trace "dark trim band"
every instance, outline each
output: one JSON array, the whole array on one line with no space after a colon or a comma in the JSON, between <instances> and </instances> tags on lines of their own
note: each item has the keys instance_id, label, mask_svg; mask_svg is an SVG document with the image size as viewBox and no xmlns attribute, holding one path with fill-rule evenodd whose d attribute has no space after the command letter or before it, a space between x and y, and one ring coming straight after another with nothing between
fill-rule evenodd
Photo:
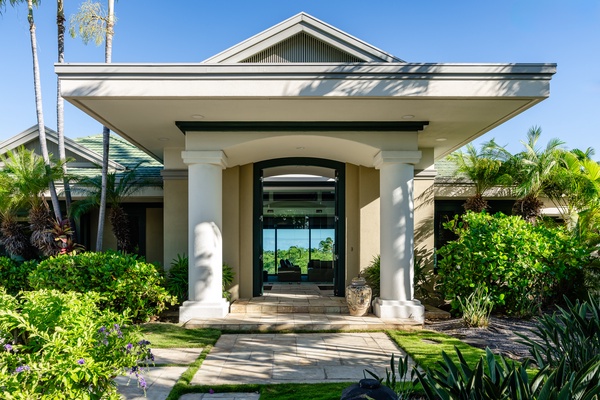
<instances>
[{"instance_id":1,"label":"dark trim band","mask_svg":"<svg viewBox=\"0 0 600 400\"><path fill-rule=\"evenodd\" d=\"M323 132L332 131L347 131L351 132L366 131L389 132L410 132L421 131L430 123L427 121L244 121L207 122L189 121L176 121L175 124L185 135L188 132L208 132L223 131L238 132L242 131L255 132L271 132L276 131L299 132L312 132L319 131Z\"/></svg>"}]
</instances>

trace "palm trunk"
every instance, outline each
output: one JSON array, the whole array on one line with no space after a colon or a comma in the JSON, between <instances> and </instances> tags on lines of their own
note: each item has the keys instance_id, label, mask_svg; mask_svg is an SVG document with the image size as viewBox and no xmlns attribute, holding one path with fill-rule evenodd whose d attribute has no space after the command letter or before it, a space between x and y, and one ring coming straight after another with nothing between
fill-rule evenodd
<instances>
[{"instance_id":1,"label":"palm trunk","mask_svg":"<svg viewBox=\"0 0 600 400\"><path fill-rule=\"evenodd\" d=\"M103 151L102 174L102 182L99 215L97 239L96 244L96 251L102 251L102 242L104 230L104 224L106 213L106 203L107 181L108 169L109 153L110 131L108 127L104 126L103 129ZM114 20L114 0L108 0L108 16L105 47L105 63L111 63L112 55L112 44Z\"/></svg>"},{"instance_id":2,"label":"palm trunk","mask_svg":"<svg viewBox=\"0 0 600 400\"><path fill-rule=\"evenodd\" d=\"M64 131L64 100L61 95L61 85L60 80L57 79L57 125L58 141L59 155L60 159L63 163L63 172L65 176L64 181L64 186L67 214L68 216L72 200L69 181L67 178L68 168L66 162L65 140ZM57 27L58 59L58 63L64 63L65 16L64 15L63 0L57 0Z\"/></svg>"},{"instance_id":3,"label":"palm trunk","mask_svg":"<svg viewBox=\"0 0 600 400\"><path fill-rule=\"evenodd\" d=\"M40 145L43 158L48 170L50 166L50 162L47 145L43 115L41 85L41 81L39 71L39 64L37 55L36 30L33 13L33 0L28 0L28 20L30 28L30 34L33 63L34 85L35 99L38 125ZM55 216L58 220L62 219L60 211L60 207L55 186L53 181L50 181L49 188Z\"/></svg>"}]
</instances>

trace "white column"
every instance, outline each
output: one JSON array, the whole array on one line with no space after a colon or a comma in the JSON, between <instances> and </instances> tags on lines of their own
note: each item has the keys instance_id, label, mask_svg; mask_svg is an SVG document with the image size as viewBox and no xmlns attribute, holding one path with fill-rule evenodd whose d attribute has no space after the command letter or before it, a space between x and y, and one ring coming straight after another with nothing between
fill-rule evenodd
<instances>
[{"instance_id":1,"label":"white column","mask_svg":"<svg viewBox=\"0 0 600 400\"><path fill-rule=\"evenodd\" d=\"M189 232L188 247L189 269L189 300L184 302L180 309L179 322L186 322L194 318L223 318L229 313L229 304L222 296L222 237L221 233L222 225L222 171L226 166L226 157L222 151L182 151L183 161L188 165L188 226Z\"/></svg>"},{"instance_id":2,"label":"white column","mask_svg":"<svg viewBox=\"0 0 600 400\"><path fill-rule=\"evenodd\" d=\"M421 151L381 151L375 158L374 163L376 168L380 170L380 250L381 254L380 291L380 297L374 300L373 305L375 314L382 319L409 319L420 323L424 322L424 308L419 301L413 298L414 290L413 280L414 272L414 216L413 193L414 164L421 159Z\"/></svg>"}]
</instances>

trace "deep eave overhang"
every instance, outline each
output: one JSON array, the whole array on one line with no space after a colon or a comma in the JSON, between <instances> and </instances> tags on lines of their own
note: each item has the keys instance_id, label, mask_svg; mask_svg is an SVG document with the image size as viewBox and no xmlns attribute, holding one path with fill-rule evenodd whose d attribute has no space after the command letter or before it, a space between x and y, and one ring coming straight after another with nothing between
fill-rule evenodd
<instances>
[{"instance_id":1,"label":"deep eave overhang","mask_svg":"<svg viewBox=\"0 0 600 400\"><path fill-rule=\"evenodd\" d=\"M181 131L175 126L175 121L185 121L209 104L218 117L207 115L205 121L354 121L398 121L406 114L414 114L417 120L430 122L426 131L419 135L419 145L436 148L436 158L441 157L478 137L548 97L550 93L550 81L556 70L556 63L469 64L465 63L388 63L226 64L56 64L55 69L61 82L62 94L65 99L141 148L161 159L164 137L170 140L169 146L182 146ZM258 100L262 107L251 115L243 113L245 105ZM375 103L385 107L386 114L373 107ZM322 115L333 104L335 112ZM436 142L437 137L447 137L447 142ZM482 115L481 107L486 107L487 116ZM306 104L313 114L303 111ZM345 102L347 106L341 107L339 102Z\"/></svg>"}]
</instances>

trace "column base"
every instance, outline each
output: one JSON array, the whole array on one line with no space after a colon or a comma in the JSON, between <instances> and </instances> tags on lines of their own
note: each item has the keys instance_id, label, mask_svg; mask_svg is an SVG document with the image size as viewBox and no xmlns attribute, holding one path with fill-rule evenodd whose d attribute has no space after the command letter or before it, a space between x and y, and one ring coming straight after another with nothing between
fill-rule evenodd
<instances>
[{"instance_id":1,"label":"column base","mask_svg":"<svg viewBox=\"0 0 600 400\"><path fill-rule=\"evenodd\" d=\"M419 323L424 323L424 313L425 315L424 307L419 300L409 300L405 301L395 300L384 300L378 297L373 302L373 311L376 316L382 319L409 319Z\"/></svg>"},{"instance_id":2,"label":"column base","mask_svg":"<svg viewBox=\"0 0 600 400\"><path fill-rule=\"evenodd\" d=\"M229 312L229 302L225 299L221 299L222 301L213 303L211 302L185 301L179 309L179 322L184 323L192 319L224 318Z\"/></svg>"}]
</instances>

